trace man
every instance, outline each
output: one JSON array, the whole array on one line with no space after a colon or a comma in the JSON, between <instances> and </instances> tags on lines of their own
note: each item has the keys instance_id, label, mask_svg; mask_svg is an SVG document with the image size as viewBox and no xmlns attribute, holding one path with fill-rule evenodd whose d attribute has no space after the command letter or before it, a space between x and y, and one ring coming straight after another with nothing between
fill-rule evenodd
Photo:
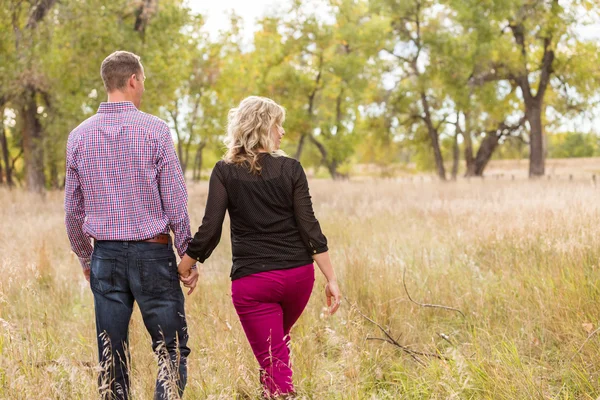
<instances>
[{"instance_id":1,"label":"man","mask_svg":"<svg viewBox=\"0 0 600 400\"><path fill-rule=\"evenodd\" d=\"M117 51L106 58L101 65L101 74L109 101L101 103L97 113L72 131L68 138L65 192L66 227L72 249L80 259L84 274L93 290L101 372L98 380L102 398L128 399L130 394L128 339L128 329L134 302L138 303L146 327L152 339L152 347L159 357L159 371L154 399L164 399L183 395L187 374L186 360L189 353L183 294L177 278L185 277L189 295L195 288L198 276L195 267L178 271L169 231L173 230L175 245L180 256L184 254L191 236L187 211L187 194L183 176L168 127L164 121L138 110L144 90L144 70L139 57L131 52ZM94 248L89 241L94 238Z\"/></svg>"}]
</instances>

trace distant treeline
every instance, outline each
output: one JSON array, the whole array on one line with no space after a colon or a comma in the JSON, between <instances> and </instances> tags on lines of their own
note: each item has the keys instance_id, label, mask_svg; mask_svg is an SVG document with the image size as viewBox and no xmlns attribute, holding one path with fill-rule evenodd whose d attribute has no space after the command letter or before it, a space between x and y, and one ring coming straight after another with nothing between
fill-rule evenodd
<instances>
[{"instance_id":1,"label":"distant treeline","mask_svg":"<svg viewBox=\"0 0 600 400\"><path fill-rule=\"evenodd\" d=\"M285 151L309 166L318 166L334 179L347 177L355 163L387 165L413 162L444 180L460 174L481 176L491 158L529 157L529 176L544 175L546 157L597 155L596 137L576 134L551 135L545 129L585 113L594 118L592 105L600 90L600 44L579 36L581 26L599 21L600 4L596 0L550 1L510 0L347 0L291 1L258 21L258 29L250 40L240 33L241 18L234 14L218 36L208 34L203 16L194 14L183 0L30 0L5 0L0 10L0 116L0 184L25 186L34 192L63 186L66 136L74 127L94 113L105 96L98 69L103 58L119 48L140 54L148 80L141 110L161 116L170 124L181 165L191 179L200 179L203 167L209 167L221 154L227 111L247 95L265 95L287 107Z\"/></svg>"}]
</instances>

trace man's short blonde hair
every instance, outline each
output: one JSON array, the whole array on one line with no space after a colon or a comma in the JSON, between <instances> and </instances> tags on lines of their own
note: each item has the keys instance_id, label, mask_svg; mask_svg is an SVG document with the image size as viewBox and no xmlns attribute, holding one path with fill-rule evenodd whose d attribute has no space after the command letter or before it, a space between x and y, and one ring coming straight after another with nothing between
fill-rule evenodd
<instances>
[{"instance_id":1,"label":"man's short blonde hair","mask_svg":"<svg viewBox=\"0 0 600 400\"><path fill-rule=\"evenodd\" d=\"M111 92L125 88L130 77L135 74L140 75L142 71L142 66L140 61L140 57L133 53L125 51L115 51L103 60L101 67L101 76L103 80L106 91ZM143 79L143 76L138 76L137 79Z\"/></svg>"}]
</instances>

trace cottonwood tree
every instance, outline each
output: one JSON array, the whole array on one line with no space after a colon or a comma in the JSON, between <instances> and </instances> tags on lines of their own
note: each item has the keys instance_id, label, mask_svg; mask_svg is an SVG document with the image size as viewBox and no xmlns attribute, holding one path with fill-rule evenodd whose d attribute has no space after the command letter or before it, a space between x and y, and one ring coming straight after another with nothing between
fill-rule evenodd
<instances>
[{"instance_id":1,"label":"cottonwood tree","mask_svg":"<svg viewBox=\"0 0 600 400\"><path fill-rule=\"evenodd\" d=\"M576 0L561 2L557 0L498 0L491 3L470 0L449 2L457 14L458 23L477 33L480 51L477 57L477 66L471 78L472 84L477 85L492 81L505 81L512 86L518 88L524 114L529 130L529 175L533 177L543 175L545 170L544 126L547 122L548 105L558 112L567 112L585 105L592 94L591 85L597 87L597 72L582 74L577 65L589 65L590 60L597 60L598 46L581 40L576 29L585 13L598 14L600 4L591 0ZM565 103L571 107L562 107Z\"/></svg>"}]
</instances>

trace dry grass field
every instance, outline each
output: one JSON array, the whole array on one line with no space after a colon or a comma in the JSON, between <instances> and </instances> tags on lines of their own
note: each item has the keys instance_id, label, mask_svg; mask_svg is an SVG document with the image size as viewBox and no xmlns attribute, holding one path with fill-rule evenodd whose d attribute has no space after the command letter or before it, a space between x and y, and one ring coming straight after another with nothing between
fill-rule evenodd
<instances>
[{"instance_id":1,"label":"dry grass field","mask_svg":"<svg viewBox=\"0 0 600 400\"><path fill-rule=\"evenodd\" d=\"M587 180L544 180L535 182L487 179L444 184L387 180L337 182L313 181L311 186L317 215L330 242L331 254L346 298L339 313L329 319L324 314L323 278L319 275L311 302L292 333L295 376L299 399L591 399L600 397L600 334L595 333L600 321L600 189ZM44 199L17 190L0 192L0 399L92 399L96 397L95 364L95 335L92 295L65 237L61 192L48 193ZM231 303L229 278L230 250L228 227L218 248L204 265L200 286L186 302L191 342L187 399L258 398L258 369ZM135 399L151 399L156 369L149 338L137 311L131 324L132 372ZM201 221L207 186L203 183L190 186L190 213L194 230ZM383 338L383 333L360 313L383 325L399 343L411 350L436 354L439 358L419 355L416 360L395 345L367 338ZM402 283L405 270L407 290L415 301L456 307L465 313L420 306L410 301Z\"/></svg>"}]
</instances>

